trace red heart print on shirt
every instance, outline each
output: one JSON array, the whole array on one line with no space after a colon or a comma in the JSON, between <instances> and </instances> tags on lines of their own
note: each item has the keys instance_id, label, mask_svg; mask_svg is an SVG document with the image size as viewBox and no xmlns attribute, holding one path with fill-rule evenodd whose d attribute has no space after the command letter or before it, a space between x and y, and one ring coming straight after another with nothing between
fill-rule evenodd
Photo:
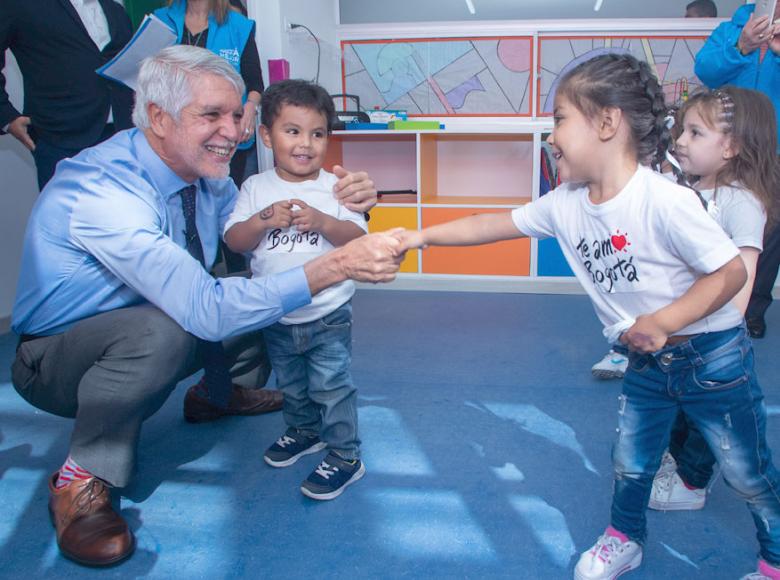
<instances>
[{"instance_id":1,"label":"red heart print on shirt","mask_svg":"<svg viewBox=\"0 0 780 580\"><path fill-rule=\"evenodd\" d=\"M626 246L630 246L631 244L628 240L626 234L622 234L618 228L615 234L611 236L610 240L613 247L618 251L622 251Z\"/></svg>"},{"instance_id":2,"label":"red heart print on shirt","mask_svg":"<svg viewBox=\"0 0 780 580\"><path fill-rule=\"evenodd\" d=\"M623 235L611 235L611 242L615 249L619 251L623 249L627 243L627 238Z\"/></svg>"}]
</instances>

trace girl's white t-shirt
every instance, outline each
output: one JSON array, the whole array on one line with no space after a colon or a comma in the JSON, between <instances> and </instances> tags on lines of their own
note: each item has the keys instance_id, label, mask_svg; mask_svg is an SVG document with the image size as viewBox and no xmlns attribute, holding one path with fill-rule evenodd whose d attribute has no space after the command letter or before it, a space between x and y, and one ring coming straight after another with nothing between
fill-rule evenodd
<instances>
[{"instance_id":1,"label":"girl's white t-shirt","mask_svg":"<svg viewBox=\"0 0 780 580\"><path fill-rule=\"evenodd\" d=\"M594 205L589 199L587 185L571 183L563 184L543 197L511 212L515 225L525 235L541 238L556 237L570 266L592 300L596 312L604 327L604 335L611 344L643 314L651 314L682 296L700 276L714 272L739 254L739 250L714 220L707 214L697 196L689 189L673 183L646 167L640 166L619 195L604 203ZM743 321L740 312L730 302L714 313L680 330L675 334L685 335L724 330L738 325Z\"/></svg>"},{"instance_id":2,"label":"girl's white t-shirt","mask_svg":"<svg viewBox=\"0 0 780 580\"><path fill-rule=\"evenodd\" d=\"M707 211L723 229L737 247L752 247L761 251L763 247L763 233L767 218L765 210L762 204L752 192L736 186L721 186L716 189L700 190L700 194L708 203Z\"/></svg>"},{"instance_id":3,"label":"girl's white t-shirt","mask_svg":"<svg viewBox=\"0 0 780 580\"><path fill-rule=\"evenodd\" d=\"M718 187L717 194L715 189L700 190L699 193L707 203L707 210L710 215L721 227L732 240L738 248L751 247L763 250L763 235L767 217L764 206L752 192L736 185ZM676 183L676 178L671 172L661 173L666 178Z\"/></svg>"},{"instance_id":4,"label":"girl's white t-shirt","mask_svg":"<svg viewBox=\"0 0 780 580\"><path fill-rule=\"evenodd\" d=\"M224 228L225 233L236 223L243 222L277 201L299 199L322 212L337 219L351 221L367 232L367 226L364 216L339 204L334 196L333 187L337 181L337 176L320 169L318 179L301 182L290 182L283 180L272 169L246 179L241 189L234 208ZM319 232L298 232L295 227L268 230L251 254L251 270L254 277L271 275L297 267L333 249L333 245ZM351 279L325 289L311 298L311 303L285 315L280 321L284 324L299 324L319 319L335 310L353 296L355 288Z\"/></svg>"}]
</instances>

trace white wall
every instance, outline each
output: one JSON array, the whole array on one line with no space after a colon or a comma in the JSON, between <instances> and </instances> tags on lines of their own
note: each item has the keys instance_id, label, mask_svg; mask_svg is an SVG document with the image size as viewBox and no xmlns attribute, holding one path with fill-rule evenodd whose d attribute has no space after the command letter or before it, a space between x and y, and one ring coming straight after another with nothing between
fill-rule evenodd
<instances>
[{"instance_id":1,"label":"white wall","mask_svg":"<svg viewBox=\"0 0 780 580\"><path fill-rule=\"evenodd\" d=\"M692 0L601 0L515 0L470 0L475 10L474 15L470 12L468 3L464 0L395 0L391 5L385 0L340 0L340 19L342 24L351 24L389 22L459 21L548 19L565 18L569 19L636 18L670 18L683 16L686 5ZM729 17L745 0L715 0L719 17ZM597 6L601 6L598 11L593 10Z\"/></svg>"},{"instance_id":2,"label":"white wall","mask_svg":"<svg viewBox=\"0 0 780 580\"><path fill-rule=\"evenodd\" d=\"M24 229L32 206L38 195L35 167L30 152L10 135L0 136L0 245L3 249L4 262L0 279L0 332L7 331L15 293L16 283L18 277ZM6 53L6 89L14 106L22 110L22 78L11 52Z\"/></svg>"},{"instance_id":3,"label":"white wall","mask_svg":"<svg viewBox=\"0 0 780 580\"><path fill-rule=\"evenodd\" d=\"M329 93L341 93L341 77L340 50L338 28L338 0L249 0L249 16L257 21L257 41L264 72L264 77L267 82L267 60L273 58L286 58L290 63L290 77L314 80L317 74L316 58L317 54L316 43L304 29L300 28L289 31L285 29L286 22L306 25L319 40L321 52L319 83L324 86Z\"/></svg>"}]
</instances>

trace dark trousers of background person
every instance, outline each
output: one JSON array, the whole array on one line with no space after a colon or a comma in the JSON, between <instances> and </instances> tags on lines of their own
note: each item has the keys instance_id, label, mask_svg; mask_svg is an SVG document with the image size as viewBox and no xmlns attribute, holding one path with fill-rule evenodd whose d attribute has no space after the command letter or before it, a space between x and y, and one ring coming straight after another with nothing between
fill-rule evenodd
<instances>
[{"instance_id":1,"label":"dark trousers of background person","mask_svg":"<svg viewBox=\"0 0 780 580\"><path fill-rule=\"evenodd\" d=\"M684 413L679 411L671 432L669 447L669 451L677 464L677 473L684 482L690 486L700 489L706 489L713 475L716 462L716 457L710 449L705 438L694 424L688 422Z\"/></svg>"},{"instance_id":2,"label":"dark trousers of background person","mask_svg":"<svg viewBox=\"0 0 780 580\"><path fill-rule=\"evenodd\" d=\"M76 155L85 148L63 148L39 138L36 138L33 130L31 135L35 143L35 149L32 153L36 167L39 190L43 190L44 187L55 173L57 163L62 160ZM90 146L96 145L112 136L116 131L113 123L106 125L103 132L98 140Z\"/></svg>"},{"instance_id":3,"label":"dark trousers of background person","mask_svg":"<svg viewBox=\"0 0 780 580\"><path fill-rule=\"evenodd\" d=\"M33 406L56 415L75 419L70 445L70 454L80 466L112 486L123 487L129 483L134 471L142 423L160 408L179 382L203 366L197 356L198 339L184 330L163 312L151 305L141 305L107 312L79 321L66 331L56 335L27 339L19 345L12 367L12 382L18 393ZM223 341L233 382L250 387L265 383L270 372L261 330Z\"/></svg>"},{"instance_id":4,"label":"dark trousers of background person","mask_svg":"<svg viewBox=\"0 0 780 580\"><path fill-rule=\"evenodd\" d=\"M772 290L775 284L780 266L780 224L775 224L765 233L764 248L758 259L756 276L750 300L746 312L746 319L757 319L763 321L766 312L772 302Z\"/></svg>"},{"instance_id":5,"label":"dark trousers of background person","mask_svg":"<svg viewBox=\"0 0 780 580\"><path fill-rule=\"evenodd\" d=\"M236 151L230 163L230 175L239 190L247 178L258 173L257 150L257 142L253 146L247 149ZM220 246L224 261L227 274L231 274L244 271L248 268L245 255L231 251L224 242L220 240Z\"/></svg>"}]
</instances>

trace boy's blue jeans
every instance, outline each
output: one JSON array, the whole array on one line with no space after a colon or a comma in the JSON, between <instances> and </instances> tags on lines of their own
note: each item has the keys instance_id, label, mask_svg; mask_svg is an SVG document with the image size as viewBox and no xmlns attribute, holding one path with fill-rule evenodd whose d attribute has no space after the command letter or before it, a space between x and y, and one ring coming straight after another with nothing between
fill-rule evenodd
<instances>
[{"instance_id":1,"label":"boy's blue jeans","mask_svg":"<svg viewBox=\"0 0 780 580\"><path fill-rule=\"evenodd\" d=\"M613 451L615 482L610 525L641 544L646 538L646 511L653 479L669 441L670 430L680 408L691 423L697 426L721 466L725 481L739 496L746 500L756 525L761 557L772 565L780 565L780 506L778 474L773 465L766 441L766 410L762 393L755 375L752 345L743 326L723 331L702 334L676 346L667 347L650 355L631 353L620 399L618 440Z\"/></svg>"},{"instance_id":2,"label":"boy's blue jeans","mask_svg":"<svg viewBox=\"0 0 780 580\"><path fill-rule=\"evenodd\" d=\"M350 300L333 312L316 321L292 325L277 323L263 330L270 360L277 377L277 384L284 397L283 413L286 423L306 435L317 435L334 451L347 460L358 458L360 441L358 437L357 397L350 373L352 308Z\"/></svg>"}]
</instances>

